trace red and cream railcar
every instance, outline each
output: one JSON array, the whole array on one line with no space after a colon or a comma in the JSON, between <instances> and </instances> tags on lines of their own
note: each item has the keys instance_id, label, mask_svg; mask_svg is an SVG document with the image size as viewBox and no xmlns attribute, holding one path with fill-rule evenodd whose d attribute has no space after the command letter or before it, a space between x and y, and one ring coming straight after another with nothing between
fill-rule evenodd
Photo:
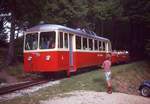
<instances>
[{"instance_id":1,"label":"red and cream railcar","mask_svg":"<svg viewBox=\"0 0 150 104\"><path fill-rule=\"evenodd\" d=\"M46 25L39 25L29 29L25 32L24 39L24 68L25 72L36 72L34 73L50 72L65 71L69 73L72 72L76 72L78 69L91 66L96 66L100 64L104 61L106 52L107 53L111 53L111 44L109 40L109 39L104 38L97 36L94 32L85 30L76 29L72 29L64 26L58 25L48 24L44 24Z\"/></svg>"},{"instance_id":2,"label":"red and cream railcar","mask_svg":"<svg viewBox=\"0 0 150 104\"><path fill-rule=\"evenodd\" d=\"M111 58L112 64L116 64L128 62L129 60L129 55L128 51L123 50L125 51L112 51L111 54Z\"/></svg>"}]
</instances>

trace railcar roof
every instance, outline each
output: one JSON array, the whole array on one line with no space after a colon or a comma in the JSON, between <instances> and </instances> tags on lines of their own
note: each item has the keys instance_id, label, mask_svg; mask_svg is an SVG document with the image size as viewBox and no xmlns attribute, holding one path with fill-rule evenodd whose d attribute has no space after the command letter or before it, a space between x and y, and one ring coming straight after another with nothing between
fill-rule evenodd
<instances>
[{"instance_id":1,"label":"railcar roof","mask_svg":"<svg viewBox=\"0 0 150 104\"><path fill-rule=\"evenodd\" d=\"M84 36L88 36L100 39L108 41L108 39L106 38L101 37L96 35L87 33L81 30L75 29L74 29L60 25L52 24L41 24L43 25L38 25L28 29L27 30L26 32L30 32L45 31L51 31L58 30L62 30L75 33L76 34Z\"/></svg>"}]
</instances>

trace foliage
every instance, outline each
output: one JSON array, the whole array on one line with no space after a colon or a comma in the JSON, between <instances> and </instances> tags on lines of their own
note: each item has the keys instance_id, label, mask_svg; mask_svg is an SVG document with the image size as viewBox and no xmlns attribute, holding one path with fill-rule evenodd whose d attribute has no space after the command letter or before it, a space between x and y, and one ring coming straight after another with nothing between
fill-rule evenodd
<instances>
[{"instance_id":1,"label":"foliage","mask_svg":"<svg viewBox=\"0 0 150 104\"><path fill-rule=\"evenodd\" d=\"M103 33L102 34L102 35L111 39L114 47L114 49L120 49L120 48L129 50L135 52L138 50L143 50L145 46L144 40L148 37L143 35L145 35L145 30L149 30L150 26L150 13L149 15L150 9L150 1L148 0L1 0L0 3L1 5L0 14L11 14L8 16L3 16L0 20L0 32L2 32L3 30L3 33L0 33L0 37L3 37L2 40L8 37L4 33L4 21L5 23L7 21L11 23L11 31L10 37L9 52L8 56L12 63L14 61L10 58L14 58L15 50L13 49L15 45L14 39L16 39L13 37L16 37L15 30L20 31L26 30L26 29L31 27L31 26L39 24L40 22L58 24L64 25L75 28L79 27L82 28L86 28L91 29L97 32L97 34ZM131 44L128 44L128 41L131 41ZM139 43L140 42L140 45L135 45ZM111 35L106 35L109 34Z\"/></svg>"},{"instance_id":2,"label":"foliage","mask_svg":"<svg viewBox=\"0 0 150 104\"><path fill-rule=\"evenodd\" d=\"M87 1L85 0L58 0L53 1L47 0L47 2L44 8L43 18L41 19L47 23L53 23L60 24L69 25L71 26L75 24L71 24L77 21L75 20L81 19L80 23L81 21L82 23L83 18L84 20L88 10L87 5Z\"/></svg>"},{"instance_id":3,"label":"foliage","mask_svg":"<svg viewBox=\"0 0 150 104\"><path fill-rule=\"evenodd\" d=\"M150 22L150 13L149 15L150 9L150 1L146 0L141 0L143 1L137 0L125 0L127 1L123 1L124 10L124 14L130 18L131 19L136 21L137 22L143 22L143 20L145 24L146 23Z\"/></svg>"}]
</instances>

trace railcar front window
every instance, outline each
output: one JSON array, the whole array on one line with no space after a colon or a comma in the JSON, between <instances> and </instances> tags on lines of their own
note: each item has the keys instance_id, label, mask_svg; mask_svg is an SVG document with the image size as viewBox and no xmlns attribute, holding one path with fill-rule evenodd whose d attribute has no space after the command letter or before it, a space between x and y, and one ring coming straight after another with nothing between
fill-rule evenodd
<instances>
[{"instance_id":1,"label":"railcar front window","mask_svg":"<svg viewBox=\"0 0 150 104\"><path fill-rule=\"evenodd\" d=\"M38 46L38 33L29 33L31 34L26 34L25 46L25 50L36 50Z\"/></svg>"},{"instance_id":2,"label":"railcar front window","mask_svg":"<svg viewBox=\"0 0 150 104\"><path fill-rule=\"evenodd\" d=\"M40 35L40 49L51 49L55 48L55 32L41 32Z\"/></svg>"}]
</instances>

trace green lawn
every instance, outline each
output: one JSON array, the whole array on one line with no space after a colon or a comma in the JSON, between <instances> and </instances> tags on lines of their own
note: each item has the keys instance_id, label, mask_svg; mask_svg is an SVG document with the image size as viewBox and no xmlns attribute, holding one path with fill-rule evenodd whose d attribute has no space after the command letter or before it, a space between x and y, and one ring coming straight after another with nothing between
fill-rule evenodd
<instances>
[{"instance_id":1,"label":"green lawn","mask_svg":"<svg viewBox=\"0 0 150 104\"><path fill-rule=\"evenodd\" d=\"M40 100L45 100L49 98L51 98L57 95L58 94L68 92L75 90L89 90L101 92L101 91L105 91L105 82L102 70L100 69L98 70L96 70L80 74L73 76L70 78L68 78L62 79L60 84L40 90L37 92L35 92L31 95L27 95L23 97L19 97L9 101L3 102L1 103L4 104L38 104ZM128 64L113 66L112 69L112 73L113 90L119 92L129 93L134 94L134 90L135 91L137 91L135 87L145 79L150 79L150 66L148 62L144 61L138 61L140 62L135 62ZM133 93L131 93L132 91Z\"/></svg>"}]
</instances>

